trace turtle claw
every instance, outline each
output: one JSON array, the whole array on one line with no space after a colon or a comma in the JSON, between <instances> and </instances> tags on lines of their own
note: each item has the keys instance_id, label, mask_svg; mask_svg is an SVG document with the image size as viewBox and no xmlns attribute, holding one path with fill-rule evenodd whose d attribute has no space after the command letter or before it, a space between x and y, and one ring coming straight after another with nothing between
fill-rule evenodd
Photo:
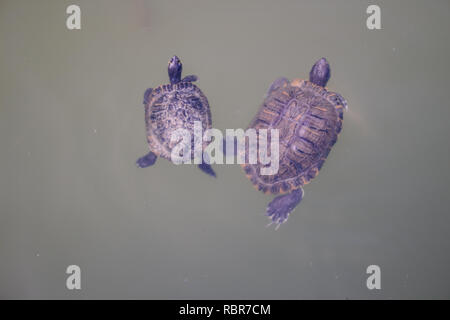
<instances>
[{"instance_id":1,"label":"turtle claw","mask_svg":"<svg viewBox=\"0 0 450 320\"><path fill-rule=\"evenodd\" d=\"M291 192L290 194L278 196L271 201L267 207L267 211L266 215L273 221L269 225L273 223L277 223L276 229L278 229L281 224L287 221L289 217L290 212L299 204L302 199L303 195L303 189L300 188Z\"/></svg>"},{"instance_id":2,"label":"turtle claw","mask_svg":"<svg viewBox=\"0 0 450 320\"><path fill-rule=\"evenodd\" d=\"M274 231L278 230L282 223L277 223L277 224L274 229L276 230ZM266 228L268 228L275 222L273 221L272 221L266 225ZM271 220L270 216L269 219Z\"/></svg>"}]
</instances>

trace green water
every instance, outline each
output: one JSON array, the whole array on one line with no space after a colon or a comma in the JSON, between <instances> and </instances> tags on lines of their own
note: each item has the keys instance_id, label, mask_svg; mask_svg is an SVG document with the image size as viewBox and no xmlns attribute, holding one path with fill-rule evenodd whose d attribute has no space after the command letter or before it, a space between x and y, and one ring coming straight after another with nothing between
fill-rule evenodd
<instances>
[{"instance_id":1,"label":"green water","mask_svg":"<svg viewBox=\"0 0 450 320\"><path fill-rule=\"evenodd\" d=\"M75 1L81 8L81 30L66 29L66 8L72 1L0 1L0 298L99 298L208 299L399 298L450 298L450 202L449 198L450 114L448 83L450 47L449 1L375 1L381 8L382 30L368 30L366 8L372 1L83 1ZM193 166L176 166L160 158L152 168L138 169L133 162L147 152L142 102L143 90L167 82L167 60L176 53L184 62L184 74L198 74L198 84L210 101L214 128L245 128L255 114L271 82L279 76L306 78L313 63L324 55L329 61L333 72L328 87L347 98L350 110L344 116L344 129L317 179L305 187L305 198L278 231L266 227L265 206L273 198L255 190L238 165L214 165L218 178L213 180ZM366 289L366 268L373 263L381 267L381 290ZM81 267L81 290L66 289L66 267L73 264Z\"/></svg>"}]
</instances>

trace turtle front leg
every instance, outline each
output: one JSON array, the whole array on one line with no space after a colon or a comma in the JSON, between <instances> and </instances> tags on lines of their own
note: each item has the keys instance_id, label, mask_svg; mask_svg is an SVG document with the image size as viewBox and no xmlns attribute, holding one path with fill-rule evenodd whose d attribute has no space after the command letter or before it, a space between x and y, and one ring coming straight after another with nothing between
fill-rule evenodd
<instances>
[{"instance_id":1,"label":"turtle front leg","mask_svg":"<svg viewBox=\"0 0 450 320\"><path fill-rule=\"evenodd\" d=\"M267 207L267 216L273 221L269 225L273 223L277 224L277 228L288 219L290 212L299 204L303 197L304 193L303 189L302 188L295 190L290 193L286 195L282 195L278 196L271 201Z\"/></svg>"},{"instance_id":2,"label":"turtle front leg","mask_svg":"<svg viewBox=\"0 0 450 320\"><path fill-rule=\"evenodd\" d=\"M136 161L136 165L141 168L145 168L150 166L154 164L155 163L157 159L157 155L150 151L148 154L140 158Z\"/></svg>"},{"instance_id":3,"label":"turtle front leg","mask_svg":"<svg viewBox=\"0 0 450 320\"><path fill-rule=\"evenodd\" d=\"M266 98L272 94L272 92L273 92L279 89L288 84L289 84L289 80L287 78L281 77L280 77L273 82L270 87L266 94Z\"/></svg>"},{"instance_id":4,"label":"turtle front leg","mask_svg":"<svg viewBox=\"0 0 450 320\"><path fill-rule=\"evenodd\" d=\"M185 77L180 81L183 82L193 82L197 81L198 77L194 75L189 75Z\"/></svg>"},{"instance_id":5,"label":"turtle front leg","mask_svg":"<svg viewBox=\"0 0 450 320\"><path fill-rule=\"evenodd\" d=\"M348 105L346 99L342 97L343 96L337 93L335 93L337 97L339 100L339 104L343 106L346 111L348 110Z\"/></svg>"},{"instance_id":6,"label":"turtle front leg","mask_svg":"<svg viewBox=\"0 0 450 320\"><path fill-rule=\"evenodd\" d=\"M144 105L148 104L150 95L151 95L153 89L152 88L148 88L145 92L143 98L143 103Z\"/></svg>"}]
</instances>

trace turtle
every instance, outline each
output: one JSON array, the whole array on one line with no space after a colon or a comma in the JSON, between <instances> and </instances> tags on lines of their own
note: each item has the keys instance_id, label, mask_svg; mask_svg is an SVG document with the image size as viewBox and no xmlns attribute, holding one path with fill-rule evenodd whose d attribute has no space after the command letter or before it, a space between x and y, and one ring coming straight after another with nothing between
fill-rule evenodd
<instances>
[{"instance_id":1,"label":"turtle","mask_svg":"<svg viewBox=\"0 0 450 320\"><path fill-rule=\"evenodd\" d=\"M270 175L261 175L260 171L263 166L258 162L254 164L245 163L241 164L247 177L251 180L255 187L265 193L278 195L267 205L266 214L271 221L269 225L273 223L277 224L277 228L288 219L289 215L300 202L304 195L303 186L315 178L323 165L342 128L343 120L343 113L347 108L347 102L340 94L330 91L325 87L330 77L331 72L329 63L325 58L321 58L313 66L309 75L309 80L295 79L291 81L285 78L278 78L272 83L258 112L248 127L258 129L278 129L279 139L279 168L276 174ZM245 150L248 151L248 144Z\"/></svg>"},{"instance_id":2,"label":"turtle","mask_svg":"<svg viewBox=\"0 0 450 320\"><path fill-rule=\"evenodd\" d=\"M148 88L144 93L143 101L145 112L145 119L147 140L150 151L145 155L136 160L136 165L141 168L152 166L156 161L158 156L170 160L172 150L178 142L171 140L173 133L179 129L186 129L190 132L193 143L194 129L194 122L197 121L201 122L203 132L212 127L211 113L208 101L206 97L203 93L193 82L197 81L197 76L191 74L181 79L182 71L182 64L180 59L175 55L169 60L168 67L168 74L170 83L161 85L155 88ZM211 166L203 161L198 166L202 171L211 176L216 177L215 173ZM203 144L203 150L207 145Z\"/></svg>"}]
</instances>

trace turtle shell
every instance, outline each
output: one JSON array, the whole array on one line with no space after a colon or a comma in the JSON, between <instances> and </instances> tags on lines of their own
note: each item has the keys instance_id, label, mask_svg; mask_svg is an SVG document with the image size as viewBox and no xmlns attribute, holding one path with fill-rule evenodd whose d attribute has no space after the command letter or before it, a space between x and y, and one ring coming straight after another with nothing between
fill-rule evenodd
<instances>
[{"instance_id":1,"label":"turtle shell","mask_svg":"<svg viewBox=\"0 0 450 320\"><path fill-rule=\"evenodd\" d=\"M306 184L317 175L329 153L332 147L337 142L337 137L342 128L343 112L344 107L339 95L328 90L309 81L296 79L291 82L286 81L276 88L271 87L259 111L248 128L263 129L268 129L268 136L270 136L270 129L279 129L279 171L273 175L260 175L261 164L259 160L256 164L246 164L242 165L247 176L258 189L266 193L276 194L289 192ZM270 137L266 147L270 155ZM248 142L245 149L248 151Z\"/></svg>"},{"instance_id":2,"label":"turtle shell","mask_svg":"<svg viewBox=\"0 0 450 320\"><path fill-rule=\"evenodd\" d=\"M149 97L148 102L145 106L145 118L147 134L147 140L151 151L157 155L170 160L172 148L179 142L171 142L172 133L178 129L187 129L191 133L192 143L194 138L194 121L198 121L202 123L202 131L211 128L211 113L207 99L200 89L191 82L181 82L170 84L162 85L154 89ZM207 146L204 143L203 147Z\"/></svg>"}]
</instances>

